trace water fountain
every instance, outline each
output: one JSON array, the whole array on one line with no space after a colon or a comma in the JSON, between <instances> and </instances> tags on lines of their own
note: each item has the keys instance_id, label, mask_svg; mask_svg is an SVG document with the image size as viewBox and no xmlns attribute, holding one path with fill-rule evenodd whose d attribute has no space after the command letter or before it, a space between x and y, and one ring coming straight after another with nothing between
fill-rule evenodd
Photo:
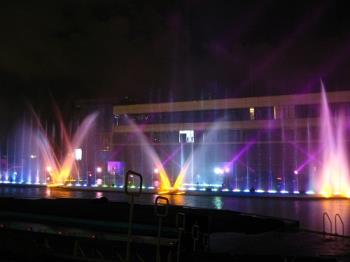
<instances>
[{"instance_id":1,"label":"water fountain","mask_svg":"<svg viewBox=\"0 0 350 262\"><path fill-rule=\"evenodd\" d=\"M345 135L346 130L344 113L341 111L338 115L332 116L327 99L326 92L322 83L322 100L320 124L321 130L320 136L321 144L322 160L320 170L321 177L316 181L316 185L320 193L321 194L327 197L336 196L341 196L350 197L349 171L348 160L347 143Z\"/></svg>"},{"instance_id":2,"label":"water fountain","mask_svg":"<svg viewBox=\"0 0 350 262\"><path fill-rule=\"evenodd\" d=\"M74 175L75 180L79 182L79 171L76 163L76 159L73 151L80 148L87 134L96 120L97 114L93 113L84 119L77 129L72 139L69 139L68 132L61 119L59 131L63 138L60 142L56 142L55 127L51 128L53 133L49 134L48 129L41 124L36 115L30 119L29 124L24 121L19 127L15 133L8 148L6 168L1 171L1 183L30 184L56 186L65 184ZM53 143L60 143L61 147L59 151L64 153L62 158L54 149L56 145Z\"/></svg>"},{"instance_id":3,"label":"water fountain","mask_svg":"<svg viewBox=\"0 0 350 262\"><path fill-rule=\"evenodd\" d=\"M310 194L328 197L338 196L350 197L350 188L347 143L345 136L346 129L344 113L332 114L323 86L322 85L320 122L318 131L312 128L307 117L305 131L287 124L287 119L275 119L270 117L265 128L260 129L243 138L241 133L222 128L228 120L222 114L204 131L182 130L175 132L171 142L165 139L163 144L149 138L152 133L145 132L142 123L136 124L131 118L126 121L130 129L127 133L129 140L122 146L106 153L100 160L97 156L102 150L92 145L98 133L91 133L97 118L97 113L89 114L75 130L71 136L58 113L58 128L54 126L50 129L47 125L43 126L36 115L20 126L12 139L8 140L6 164L2 158L0 183L33 184L55 186L65 185L72 186L97 187L101 186L122 188L121 184L116 184L116 173L110 172L122 166L144 174L146 188L150 190L158 189L160 193L178 193L186 190L193 191L229 192L242 194L249 193ZM78 165L75 149L84 149L84 170ZM217 137L230 134L229 143L218 143ZM179 138L184 134L192 134L191 139L183 141ZM87 136L92 138L85 143Z\"/></svg>"}]
</instances>

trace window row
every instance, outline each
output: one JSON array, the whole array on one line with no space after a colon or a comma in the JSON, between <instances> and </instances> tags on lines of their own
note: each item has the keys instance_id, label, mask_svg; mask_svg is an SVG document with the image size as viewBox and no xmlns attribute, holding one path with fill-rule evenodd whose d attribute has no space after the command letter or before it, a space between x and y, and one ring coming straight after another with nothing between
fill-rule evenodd
<instances>
[{"instance_id":1,"label":"window row","mask_svg":"<svg viewBox=\"0 0 350 262\"><path fill-rule=\"evenodd\" d=\"M244 108L209 110L188 111L170 112L144 113L140 114L116 115L115 118L115 125L126 125L131 118L136 124L156 124L179 123L192 123L203 122L226 121L233 121L256 120L263 120L274 119L274 112L273 107L258 107L256 108Z\"/></svg>"}]
</instances>

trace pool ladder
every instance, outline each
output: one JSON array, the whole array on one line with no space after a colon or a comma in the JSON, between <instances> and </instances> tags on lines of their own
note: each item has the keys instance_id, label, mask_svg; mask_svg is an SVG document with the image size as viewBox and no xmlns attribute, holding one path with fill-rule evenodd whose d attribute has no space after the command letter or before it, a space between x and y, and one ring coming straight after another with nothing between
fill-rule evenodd
<instances>
[{"instance_id":1,"label":"pool ladder","mask_svg":"<svg viewBox=\"0 0 350 262\"><path fill-rule=\"evenodd\" d=\"M324 211L323 216L323 233L324 235L343 236L345 235L345 228L343 220L340 215L339 213L335 214L334 219L334 234L333 231L333 224L331 219L328 213ZM340 222L341 226L341 234L338 234L338 221ZM326 223L328 222L330 230L328 233L326 230Z\"/></svg>"}]
</instances>

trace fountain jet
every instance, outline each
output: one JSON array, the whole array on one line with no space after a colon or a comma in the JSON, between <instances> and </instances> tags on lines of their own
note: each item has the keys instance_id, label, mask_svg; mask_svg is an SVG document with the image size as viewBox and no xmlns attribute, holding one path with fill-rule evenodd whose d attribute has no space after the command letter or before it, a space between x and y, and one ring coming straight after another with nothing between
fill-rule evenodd
<instances>
[{"instance_id":1,"label":"fountain jet","mask_svg":"<svg viewBox=\"0 0 350 262\"><path fill-rule=\"evenodd\" d=\"M326 197L337 196L337 195L349 197L350 195L349 174L348 157L346 148L345 129L345 120L342 113L333 117L332 117L328 103L323 83L321 83L322 91L320 126L321 127L320 134L322 153L322 161L320 173L321 177L318 186L320 193Z\"/></svg>"}]
</instances>

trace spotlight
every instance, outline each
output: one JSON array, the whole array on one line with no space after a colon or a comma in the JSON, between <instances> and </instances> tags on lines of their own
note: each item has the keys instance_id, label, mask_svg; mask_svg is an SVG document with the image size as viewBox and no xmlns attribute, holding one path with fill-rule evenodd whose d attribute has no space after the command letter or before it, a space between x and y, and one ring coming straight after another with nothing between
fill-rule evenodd
<instances>
[{"instance_id":1,"label":"spotlight","mask_svg":"<svg viewBox=\"0 0 350 262\"><path fill-rule=\"evenodd\" d=\"M297 175L298 175L299 171L298 170L294 170L294 174Z\"/></svg>"},{"instance_id":2,"label":"spotlight","mask_svg":"<svg viewBox=\"0 0 350 262\"><path fill-rule=\"evenodd\" d=\"M155 173L153 174L159 174L159 169L158 168L154 168L153 172Z\"/></svg>"},{"instance_id":3,"label":"spotlight","mask_svg":"<svg viewBox=\"0 0 350 262\"><path fill-rule=\"evenodd\" d=\"M102 173L102 167L98 166L97 168L96 166L96 172L98 173Z\"/></svg>"},{"instance_id":4,"label":"spotlight","mask_svg":"<svg viewBox=\"0 0 350 262\"><path fill-rule=\"evenodd\" d=\"M51 171L52 173L52 167L51 166L47 166L46 169L46 171L50 173Z\"/></svg>"},{"instance_id":5,"label":"spotlight","mask_svg":"<svg viewBox=\"0 0 350 262\"><path fill-rule=\"evenodd\" d=\"M225 173L229 173L230 172L230 168L229 167L225 167L224 171L225 169Z\"/></svg>"},{"instance_id":6,"label":"spotlight","mask_svg":"<svg viewBox=\"0 0 350 262\"><path fill-rule=\"evenodd\" d=\"M220 169L222 168L216 167L214 169L214 173L218 175L220 174L220 175L224 173L224 170Z\"/></svg>"}]
</instances>

